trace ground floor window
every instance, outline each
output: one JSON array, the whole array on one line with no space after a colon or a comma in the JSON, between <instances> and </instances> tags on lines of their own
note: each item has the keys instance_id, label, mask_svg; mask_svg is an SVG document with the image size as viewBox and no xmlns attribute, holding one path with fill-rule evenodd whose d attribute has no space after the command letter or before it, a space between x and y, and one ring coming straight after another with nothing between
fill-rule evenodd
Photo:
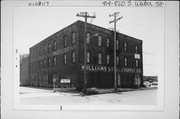
<instances>
[{"instance_id":1,"label":"ground floor window","mask_svg":"<svg viewBox=\"0 0 180 119\"><path fill-rule=\"evenodd\" d=\"M91 57L89 50L87 53L87 58L86 56L87 60L86 58L88 64L89 62L90 64L90 55Z\"/></svg>"}]
</instances>

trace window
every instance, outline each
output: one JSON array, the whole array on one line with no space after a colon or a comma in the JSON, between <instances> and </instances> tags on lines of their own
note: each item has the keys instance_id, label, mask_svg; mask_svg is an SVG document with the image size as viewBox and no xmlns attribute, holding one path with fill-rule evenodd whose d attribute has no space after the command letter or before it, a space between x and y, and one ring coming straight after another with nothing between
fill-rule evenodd
<instances>
[{"instance_id":1,"label":"window","mask_svg":"<svg viewBox=\"0 0 180 119\"><path fill-rule=\"evenodd\" d=\"M56 56L54 56L53 59L53 66L56 66L57 62Z\"/></svg>"},{"instance_id":2,"label":"window","mask_svg":"<svg viewBox=\"0 0 180 119\"><path fill-rule=\"evenodd\" d=\"M107 44L106 44L108 48L110 45L110 41L108 37L107 42Z\"/></svg>"},{"instance_id":3,"label":"window","mask_svg":"<svg viewBox=\"0 0 180 119\"><path fill-rule=\"evenodd\" d=\"M67 46L67 40L65 35L64 37L64 48L68 47Z\"/></svg>"},{"instance_id":4,"label":"window","mask_svg":"<svg viewBox=\"0 0 180 119\"><path fill-rule=\"evenodd\" d=\"M31 58L35 57L33 56L34 54L32 50L31 53Z\"/></svg>"},{"instance_id":5,"label":"window","mask_svg":"<svg viewBox=\"0 0 180 119\"><path fill-rule=\"evenodd\" d=\"M125 41L124 46L124 51L127 51L127 43Z\"/></svg>"},{"instance_id":6,"label":"window","mask_svg":"<svg viewBox=\"0 0 180 119\"><path fill-rule=\"evenodd\" d=\"M37 48L36 51L36 56L40 55L39 54L39 48Z\"/></svg>"},{"instance_id":7,"label":"window","mask_svg":"<svg viewBox=\"0 0 180 119\"><path fill-rule=\"evenodd\" d=\"M98 64L102 64L102 54L100 52L98 55Z\"/></svg>"},{"instance_id":8,"label":"window","mask_svg":"<svg viewBox=\"0 0 180 119\"><path fill-rule=\"evenodd\" d=\"M33 56L36 57L36 48L33 53Z\"/></svg>"},{"instance_id":9,"label":"window","mask_svg":"<svg viewBox=\"0 0 180 119\"><path fill-rule=\"evenodd\" d=\"M33 59L35 56L35 48L33 51Z\"/></svg>"},{"instance_id":10,"label":"window","mask_svg":"<svg viewBox=\"0 0 180 119\"><path fill-rule=\"evenodd\" d=\"M136 53L138 53L138 47L137 46L135 47Z\"/></svg>"},{"instance_id":11,"label":"window","mask_svg":"<svg viewBox=\"0 0 180 119\"><path fill-rule=\"evenodd\" d=\"M75 24L73 27L74 31L76 28Z\"/></svg>"},{"instance_id":12,"label":"window","mask_svg":"<svg viewBox=\"0 0 180 119\"><path fill-rule=\"evenodd\" d=\"M73 51L72 54L72 61L74 64L75 60L75 51Z\"/></svg>"},{"instance_id":13,"label":"window","mask_svg":"<svg viewBox=\"0 0 180 119\"><path fill-rule=\"evenodd\" d=\"M102 37L100 36L98 36L98 46L102 46Z\"/></svg>"},{"instance_id":14,"label":"window","mask_svg":"<svg viewBox=\"0 0 180 119\"><path fill-rule=\"evenodd\" d=\"M45 45L44 47L44 55L46 53L46 49L47 49Z\"/></svg>"},{"instance_id":15,"label":"window","mask_svg":"<svg viewBox=\"0 0 180 119\"><path fill-rule=\"evenodd\" d=\"M42 51L42 47L41 46L39 50L39 54L40 56L42 52L40 51Z\"/></svg>"},{"instance_id":16,"label":"window","mask_svg":"<svg viewBox=\"0 0 180 119\"><path fill-rule=\"evenodd\" d=\"M48 52L51 52L51 43L49 43L48 46Z\"/></svg>"},{"instance_id":17,"label":"window","mask_svg":"<svg viewBox=\"0 0 180 119\"><path fill-rule=\"evenodd\" d=\"M48 67L50 67L51 61L50 56L48 59Z\"/></svg>"},{"instance_id":18,"label":"window","mask_svg":"<svg viewBox=\"0 0 180 119\"><path fill-rule=\"evenodd\" d=\"M43 64L45 68L46 66L46 59L44 59L44 64Z\"/></svg>"},{"instance_id":19,"label":"window","mask_svg":"<svg viewBox=\"0 0 180 119\"><path fill-rule=\"evenodd\" d=\"M39 54L39 48L36 48L36 56L40 55Z\"/></svg>"},{"instance_id":20,"label":"window","mask_svg":"<svg viewBox=\"0 0 180 119\"><path fill-rule=\"evenodd\" d=\"M55 51L57 50L57 44L55 40L53 43L54 52Z\"/></svg>"},{"instance_id":21,"label":"window","mask_svg":"<svg viewBox=\"0 0 180 119\"><path fill-rule=\"evenodd\" d=\"M110 62L110 55L106 55L106 61L108 65Z\"/></svg>"},{"instance_id":22,"label":"window","mask_svg":"<svg viewBox=\"0 0 180 119\"><path fill-rule=\"evenodd\" d=\"M38 68L41 68L41 61L39 59L38 64Z\"/></svg>"},{"instance_id":23,"label":"window","mask_svg":"<svg viewBox=\"0 0 180 119\"><path fill-rule=\"evenodd\" d=\"M41 48L41 55L43 55L43 45Z\"/></svg>"},{"instance_id":24,"label":"window","mask_svg":"<svg viewBox=\"0 0 180 119\"><path fill-rule=\"evenodd\" d=\"M71 40L72 44L75 44L75 32L73 32L72 35L72 42Z\"/></svg>"},{"instance_id":25,"label":"window","mask_svg":"<svg viewBox=\"0 0 180 119\"><path fill-rule=\"evenodd\" d=\"M127 66L127 61L128 63L126 56L125 59L125 64L123 65Z\"/></svg>"},{"instance_id":26,"label":"window","mask_svg":"<svg viewBox=\"0 0 180 119\"><path fill-rule=\"evenodd\" d=\"M40 60L40 68L42 68L43 64L42 60Z\"/></svg>"},{"instance_id":27,"label":"window","mask_svg":"<svg viewBox=\"0 0 180 119\"><path fill-rule=\"evenodd\" d=\"M63 57L64 64L67 64L67 54L64 54Z\"/></svg>"},{"instance_id":28,"label":"window","mask_svg":"<svg viewBox=\"0 0 180 119\"><path fill-rule=\"evenodd\" d=\"M116 40L116 49L119 50L119 40Z\"/></svg>"},{"instance_id":29,"label":"window","mask_svg":"<svg viewBox=\"0 0 180 119\"><path fill-rule=\"evenodd\" d=\"M34 55L36 58L37 49L38 48L35 48Z\"/></svg>"},{"instance_id":30,"label":"window","mask_svg":"<svg viewBox=\"0 0 180 119\"><path fill-rule=\"evenodd\" d=\"M30 57L32 60L32 51L30 51Z\"/></svg>"},{"instance_id":31,"label":"window","mask_svg":"<svg viewBox=\"0 0 180 119\"><path fill-rule=\"evenodd\" d=\"M138 67L139 63L137 59L136 62L136 67Z\"/></svg>"},{"instance_id":32,"label":"window","mask_svg":"<svg viewBox=\"0 0 180 119\"><path fill-rule=\"evenodd\" d=\"M90 52L87 52L87 63L90 63Z\"/></svg>"},{"instance_id":33,"label":"window","mask_svg":"<svg viewBox=\"0 0 180 119\"><path fill-rule=\"evenodd\" d=\"M119 56L117 56L116 59L116 64L119 65Z\"/></svg>"},{"instance_id":34,"label":"window","mask_svg":"<svg viewBox=\"0 0 180 119\"><path fill-rule=\"evenodd\" d=\"M90 33L87 33L87 44L90 44Z\"/></svg>"}]
</instances>

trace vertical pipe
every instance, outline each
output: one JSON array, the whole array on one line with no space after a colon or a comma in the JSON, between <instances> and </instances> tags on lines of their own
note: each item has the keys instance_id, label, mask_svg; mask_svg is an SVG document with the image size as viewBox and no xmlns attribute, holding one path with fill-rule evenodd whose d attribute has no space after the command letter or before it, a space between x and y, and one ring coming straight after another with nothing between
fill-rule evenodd
<instances>
[{"instance_id":1,"label":"vertical pipe","mask_svg":"<svg viewBox=\"0 0 180 119\"><path fill-rule=\"evenodd\" d=\"M115 11L114 18L114 86L115 92L117 92L117 88L116 75L116 14L117 14Z\"/></svg>"}]
</instances>

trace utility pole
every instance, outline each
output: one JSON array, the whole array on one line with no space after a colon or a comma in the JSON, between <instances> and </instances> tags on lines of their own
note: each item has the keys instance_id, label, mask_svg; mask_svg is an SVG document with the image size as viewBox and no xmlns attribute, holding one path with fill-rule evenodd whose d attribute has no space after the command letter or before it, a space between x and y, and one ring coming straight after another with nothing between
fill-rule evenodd
<instances>
[{"instance_id":1,"label":"utility pole","mask_svg":"<svg viewBox=\"0 0 180 119\"><path fill-rule=\"evenodd\" d=\"M86 45L87 41L87 18L96 18L95 15L91 16L88 15L88 12L80 12L79 14L78 12L76 16L80 17L84 17L85 19L85 33L84 37L85 35L84 48L84 68L85 66L84 71L84 81L83 94L86 95L87 89L87 82L86 73L86 69L87 61L86 63L87 51L87 45L86 47L87 43Z\"/></svg>"},{"instance_id":2,"label":"utility pole","mask_svg":"<svg viewBox=\"0 0 180 119\"><path fill-rule=\"evenodd\" d=\"M113 23L114 21L114 87L116 94L117 92L117 80L116 77L117 79L116 74L116 69L117 71L116 66L116 22L122 18L122 16L118 18L117 17L119 14L119 12L115 12L114 14L109 14L109 18L110 17L114 16L114 20L113 20L108 23Z\"/></svg>"}]
</instances>

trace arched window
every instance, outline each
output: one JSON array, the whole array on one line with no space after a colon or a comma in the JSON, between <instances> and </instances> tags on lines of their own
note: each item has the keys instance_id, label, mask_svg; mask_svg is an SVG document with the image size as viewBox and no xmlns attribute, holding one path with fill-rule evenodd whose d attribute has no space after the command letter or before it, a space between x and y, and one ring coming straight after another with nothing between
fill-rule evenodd
<instances>
[{"instance_id":1,"label":"arched window","mask_svg":"<svg viewBox=\"0 0 180 119\"><path fill-rule=\"evenodd\" d=\"M57 50L57 44L55 40L53 43L54 52L55 51Z\"/></svg>"},{"instance_id":2,"label":"arched window","mask_svg":"<svg viewBox=\"0 0 180 119\"><path fill-rule=\"evenodd\" d=\"M98 64L102 64L102 54L100 52L98 55Z\"/></svg>"},{"instance_id":3,"label":"arched window","mask_svg":"<svg viewBox=\"0 0 180 119\"><path fill-rule=\"evenodd\" d=\"M75 51L73 51L72 54L72 62L75 63Z\"/></svg>"},{"instance_id":4,"label":"arched window","mask_svg":"<svg viewBox=\"0 0 180 119\"><path fill-rule=\"evenodd\" d=\"M138 46L135 47L136 53L138 53Z\"/></svg>"},{"instance_id":5,"label":"arched window","mask_svg":"<svg viewBox=\"0 0 180 119\"><path fill-rule=\"evenodd\" d=\"M73 32L72 35L72 41L71 39L72 44L75 44L75 32Z\"/></svg>"},{"instance_id":6,"label":"arched window","mask_svg":"<svg viewBox=\"0 0 180 119\"><path fill-rule=\"evenodd\" d=\"M128 64L128 60L126 56L124 60L126 60L124 62L125 64L123 65L127 66Z\"/></svg>"},{"instance_id":7,"label":"arched window","mask_svg":"<svg viewBox=\"0 0 180 119\"><path fill-rule=\"evenodd\" d=\"M100 36L98 36L98 46L102 46L102 37Z\"/></svg>"},{"instance_id":8,"label":"arched window","mask_svg":"<svg viewBox=\"0 0 180 119\"><path fill-rule=\"evenodd\" d=\"M64 54L63 57L64 64L67 64L67 54Z\"/></svg>"},{"instance_id":9,"label":"arched window","mask_svg":"<svg viewBox=\"0 0 180 119\"><path fill-rule=\"evenodd\" d=\"M53 59L53 65L56 66L57 62L56 56L54 56Z\"/></svg>"},{"instance_id":10,"label":"arched window","mask_svg":"<svg viewBox=\"0 0 180 119\"><path fill-rule=\"evenodd\" d=\"M48 66L49 68L51 64L51 60L49 56L48 61Z\"/></svg>"},{"instance_id":11,"label":"arched window","mask_svg":"<svg viewBox=\"0 0 180 119\"><path fill-rule=\"evenodd\" d=\"M119 50L119 40L116 40L116 49Z\"/></svg>"},{"instance_id":12,"label":"arched window","mask_svg":"<svg viewBox=\"0 0 180 119\"><path fill-rule=\"evenodd\" d=\"M48 46L48 52L51 52L51 43L49 43Z\"/></svg>"},{"instance_id":13,"label":"arched window","mask_svg":"<svg viewBox=\"0 0 180 119\"><path fill-rule=\"evenodd\" d=\"M137 59L136 62L136 67L139 67L139 63Z\"/></svg>"},{"instance_id":14,"label":"arched window","mask_svg":"<svg viewBox=\"0 0 180 119\"><path fill-rule=\"evenodd\" d=\"M116 61L117 63L115 64L119 65L119 56L116 57Z\"/></svg>"},{"instance_id":15,"label":"arched window","mask_svg":"<svg viewBox=\"0 0 180 119\"><path fill-rule=\"evenodd\" d=\"M110 64L110 55L106 55L106 60L107 64Z\"/></svg>"},{"instance_id":16,"label":"arched window","mask_svg":"<svg viewBox=\"0 0 180 119\"><path fill-rule=\"evenodd\" d=\"M67 39L65 35L64 37L64 48L68 47L67 46Z\"/></svg>"},{"instance_id":17,"label":"arched window","mask_svg":"<svg viewBox=\"0 0 180 119\"><path fill-rule=\"evenodd\" d=\"M90 63L90 52L87 52L87 63Z\"/></svg>"},{"instance_id":18,"label":"arched window","mask_svg":"<svg viewBox=\"0 0 180 119\"><path fill-rule=\"evenodd\" d=\"M90 33L87 33L87 44L90 44Z\"/></svg>"},{"instance_id":19,"label":"arched window","mask_svg":"<svg viewBox=\"0 0 180 119\"><path fill-rule=\"evenodd\" d=\"M110 39L108 37L106 46L109 47L110 45Z\"/></svg>"},{"instance_id":20,"label":"arched window","mask_svg":"<svg viewBox=\"0 0 180 119\"><path fill-rule=\"evenodd\" d=\"M127 43L125 41L124 46L124 51L127 51Z\"/></svg>"}]
</instances>

